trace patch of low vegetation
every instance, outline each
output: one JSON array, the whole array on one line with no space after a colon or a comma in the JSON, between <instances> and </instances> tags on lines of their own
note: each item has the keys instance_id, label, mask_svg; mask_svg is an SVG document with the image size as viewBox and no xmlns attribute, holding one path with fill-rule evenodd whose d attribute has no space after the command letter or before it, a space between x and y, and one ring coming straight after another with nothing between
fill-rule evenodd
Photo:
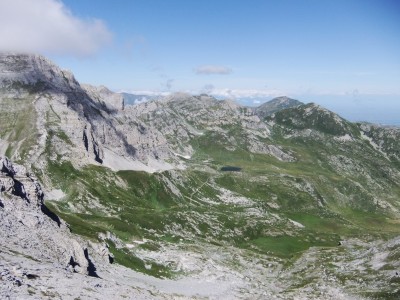
<instances>
[{"instance_id":1,"label":"patch of low vegetation","mask_svg":"<svg viewBox=\"0 0 400 300\"><path fill-rule=\"evenodd\" d=\"M8 145L5 155L13 159L14 161L19 162L24 161L32 147L37 141L36 118L36 112L32 104L33 97L27 96L25 98L5 99L0 99L0 138L6 141Z\"/></svg>"}]
</instances>

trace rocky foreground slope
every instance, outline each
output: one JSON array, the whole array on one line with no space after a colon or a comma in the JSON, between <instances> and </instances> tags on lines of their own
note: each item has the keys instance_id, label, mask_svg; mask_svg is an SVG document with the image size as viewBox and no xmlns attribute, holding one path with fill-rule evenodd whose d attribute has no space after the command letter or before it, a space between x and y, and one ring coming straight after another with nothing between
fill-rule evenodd
<instances>
[{"instance_id":1,"label":"rocky foreground slope","mask_svg":"<svg viewBox=\"0 0 400 300\"><path fill-rule=\"evenodd\" d=\"M106 89L79 84L70 73L62 70L40 55L0 54L0 154L3 158L1 206L2 278L2 295L63 298L86 297L103 299L113 295L120 298L205 298L356 299L394 299L398 298L400 191L400 129L369 124L352 123L319 106L281 97L256 109L246 108L228 100L220 101L206 95L193 96L181 93L134 105L125 105L123 97ZM20 166L11 163L5 156L9 157Z\"/></svg>"},{"instance_id":2,"label":"rocky foreground slope","mask_svg":"<svg viewBox=\"0 0 400 300\"><path fill-rule=\"evenodd\" d=\"M39 277L47 277L40 268L36 272L32 269L32 265L52 265L51 269L66 273L78 273L96 277L96 269L90 258L87 242L71 235L65 222L47 208L43 201L43 192L36 178L21 165L13 164L6 156L0 159L0 188L1 192L0 205L0 216L1 272L1 298L11 297L15 295L20 295L22 289L25 294L40 292L30 282L40 281ZM98 255L109 256L108 249L97 246Z\"/></svg>"}]
</instances>

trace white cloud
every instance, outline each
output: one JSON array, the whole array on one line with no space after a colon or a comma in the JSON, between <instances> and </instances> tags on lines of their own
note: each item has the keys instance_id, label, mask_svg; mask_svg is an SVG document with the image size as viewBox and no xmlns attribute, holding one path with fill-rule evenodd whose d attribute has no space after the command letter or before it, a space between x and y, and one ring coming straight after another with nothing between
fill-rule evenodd
<instances>
[{"instance_id":1,"label":"white cloud","mask_svg":"<svg viewBox=\"0 0 400 300\"><path fill-rule=\"evenodd\" d=\"M225 66L213 65L205 65L195 68L194 70L196 74L213 75L211 74L221 75L225 75L230 74L234 71L230 68Z\"/></svg>"},{"instance_id":2,"label":"white cloud","mask_svg":"<svg viewBox=\"0 0 400 300\"><path fill-rule=\"evenodd\" d=\"M72 14L60 0L0 0L0 51L32 52L50 54L63 54L79 56L85 56L93 54L103 46L111 41L112 36L110 32L102 21L96 19L84 20L77 17Z\"/></svg>"}]
</instances>

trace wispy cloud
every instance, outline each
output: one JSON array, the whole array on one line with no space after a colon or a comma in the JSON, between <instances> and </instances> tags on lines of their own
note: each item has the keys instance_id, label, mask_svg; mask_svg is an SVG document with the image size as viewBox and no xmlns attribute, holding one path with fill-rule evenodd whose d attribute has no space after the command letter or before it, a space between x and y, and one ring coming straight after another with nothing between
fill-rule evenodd
<instances>
[{"instance_id":1,"label":"wispy cloud","mask_svg":"<svg viewBox=\"0 0 400 300\"><path fill-rule=\"evenodd\" d=\"M101 20L93 19L81 19L73 15L61 1L55 0L1 0L0 19L0 51L32 52L36 52L48 54L64 54L78 56L87 56L96 52L103 46L111 41L112 35L106 26Z\"/></svg>"},{"instance_id":2,"label":"wispy cloud","mask_svg":"<svg viewBox=\"0 0 400 300\"><path fill-rule=\"evenodd\" d=\"M199 66L196 68L194 70L195 73L201 75L201 74L206 75L225 75L230 74L234 71L230 68L225 66L215 65L202 65L204 66Z\"/></svg>"}]
</instances>

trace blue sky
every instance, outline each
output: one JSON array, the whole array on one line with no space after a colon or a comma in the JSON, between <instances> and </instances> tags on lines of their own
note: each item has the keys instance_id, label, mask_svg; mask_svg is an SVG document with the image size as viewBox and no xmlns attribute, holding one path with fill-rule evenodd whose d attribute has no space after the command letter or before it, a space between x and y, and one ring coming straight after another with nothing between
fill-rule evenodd
<instances>
[{"instance_id":1,"label":"blue sky","mask_svg":"<svg viewBox=\"0 0 400 300\"><path fill-rule=\"evenodd\" d=\"M354 107L373 113L375 107L387 107L386 112L374 116L376 120L395 120L400 114L400 0L304 0L244 1L204 0L200 1L164 0L99 1L89 0L36 0L47 5L52 2L63 4L61 9L73 23L81 22L76 32L63 39L71 47L71 51L59 51L50 47L39 50L64 68L71 70L79 81L96 85L103 84L114 90L161 92L183 91L212 93L220 97L239 98L247 104L254 105L279 95L289 95L305 102L314 101L337 111L346 117L356 119L360 112L354 113ZM80 32L87 34L80 40L74 39Z\"/></svg>"}]
</instances>

